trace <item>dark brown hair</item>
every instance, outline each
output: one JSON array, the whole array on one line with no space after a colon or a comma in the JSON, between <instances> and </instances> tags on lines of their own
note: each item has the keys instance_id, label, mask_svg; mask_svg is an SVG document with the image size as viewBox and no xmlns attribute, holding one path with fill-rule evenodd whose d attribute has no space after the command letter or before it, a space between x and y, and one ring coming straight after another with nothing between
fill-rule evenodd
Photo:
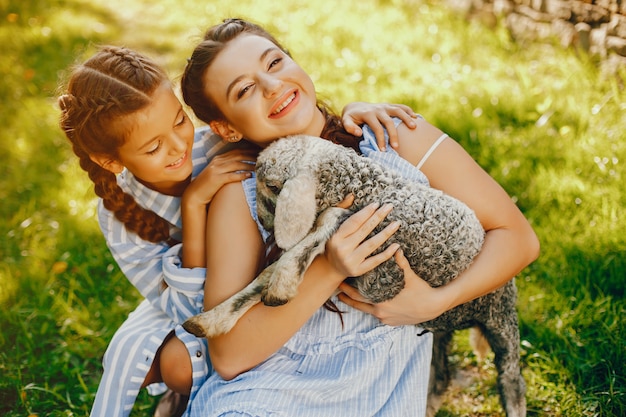
<instances>
[{"instance_id":1,"label":"dark brown hair","mask_svg":"<svg viewBox=\"0 0 626 417\"><path fill-rule=\"evenodd\" d=\"M218 55L231 41L243 34L256 35L267 39L289 56L292 55L271 34L261 27L251 22L235 18L225 20L221 23L208 29L203 39L195 48L186 66L181 82L181 88L184 101L194 112L199 119L206 123L226 119L215 103L205 94L204 83L205 73ZM317 105L325 117L326 122L320 137L354 149L360 153L358 146L359 139L346 132L339 117L326 105L319 99ZM269 238L266 265L276 260L281 253L273 242L273 237ZM343 320L339 308L329 299L324 305L328 310L339 313L343 325Z\"/></svg>"},{"instance_id":2,"label":"dark brown hair","mask_svg":"<svg viewBox=\"0 0 626 417\"><path fill-rule=\"evenodd\" d=\"M260 36L270 41L285 53L291 56L287 49L283 46L267 31L257 24L239 18L225 19L223 22L208 29L202 40L194 49L184 71L181 82L182 95L185 102L193 111L198 118L207 124L213 121L225 120L224 116L216 104L205 94L204 83L204 75L219 53L234 39L243 34ZM341 120L327 105L318 100L318 106L326 118L326 124L320 136L333 142L358 150L358 139L344 130Z\"/></svg>"},{"instance_id":3,"label":"dark brown hair","mask_svg":"<svg viewBox=\"0 0 626 417\"><path fill-rule=\"evenodd\" d=\"M78 156L81 168L87 172L94 185L95 193L102 198L105 208L114 213L127 229L136 233L143 239L154 242L169 240L169 223L153 212L140 207L131 195L126 193L118 186L115 175L91 160L90 156L96 155L104 158L118 159L119 148L125 143L127 135L132 126L134 113L143 109L151 103L154 91L161 85L169 80L165 72L155 63L146 57L126 48L111 46L103 46L93 57L73 68L65 93L58 98L58 103L61 110L60 126L71 143L74 153Z\"/></svg>"}]
</instances>

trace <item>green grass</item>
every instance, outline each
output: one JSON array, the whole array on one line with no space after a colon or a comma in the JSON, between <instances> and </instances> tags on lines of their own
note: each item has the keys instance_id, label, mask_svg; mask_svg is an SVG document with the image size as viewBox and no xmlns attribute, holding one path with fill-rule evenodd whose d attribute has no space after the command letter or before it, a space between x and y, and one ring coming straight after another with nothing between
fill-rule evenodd
<instances>
[{"instance_id":1,"label":"green grass","mask_svg":"<svg viewBox=\"0 0 626 417\"><path fill-rule=\"evenodd\" d=\"M617 416L626 415L626 326L625 289L626 263L624 169L626 158L626 73L604 76L589 59L547 44L516 44L501 27L491 29L465 20L428 1L396 0L324 2L298 1L285 2L242 0L223 7L224 1L74 0L0 0L0 156L0 257L0 415L12 416L87 416L101 372L100 360L111 336L140 298L116 267L96 226L94 194L57 125L58 113L54 98L70 64L91 54L96 44L113 43L134 47L158 59L176 80L191 49L203 29L224 17L237 15L254 19L269 27L313 77L319 92L338 109L351 100L405 102L457 139L508 191L535 227L542 243L542 256L518 276L523 371L528 385L528 403L530 416ZM439 416L500 415L492 357L480 363L472 354L464 331L455 336L452 357L461 377L452 388ZM143 394L133 415L149 416L155 401Z\"/></svg>"}]
</instances>

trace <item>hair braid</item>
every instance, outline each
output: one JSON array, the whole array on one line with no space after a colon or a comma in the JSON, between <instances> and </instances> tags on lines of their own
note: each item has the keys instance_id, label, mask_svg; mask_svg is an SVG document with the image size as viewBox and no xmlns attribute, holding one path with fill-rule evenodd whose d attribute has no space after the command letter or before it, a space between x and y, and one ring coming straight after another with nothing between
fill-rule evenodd
<instances>
[{"instance_id":1,"label":"hair braid","mask_svg":"<svg viewBox=\"0 0 626 417\"><path fill-rule=\"evenodd\" d=\"M163 70L150 60L128 49L105 45L98 53L81 65L75 68L68 84L67 93L59 97L58 103L61 110L60 125L69 140L82 168L94 184L95 193L103 200L104 207L114 213L115 217L124 224L127 229L138 234L143 239L154 242L168 241L170 224L155 213L140 206L133 197L122 190L117 183L115 175L92 160L91 155L98 155L117 159L119 147L123 145L131 123L128 116L144 108L151 103L151 97L156 88L168 80Z\"/></svg>"}]
</instances>

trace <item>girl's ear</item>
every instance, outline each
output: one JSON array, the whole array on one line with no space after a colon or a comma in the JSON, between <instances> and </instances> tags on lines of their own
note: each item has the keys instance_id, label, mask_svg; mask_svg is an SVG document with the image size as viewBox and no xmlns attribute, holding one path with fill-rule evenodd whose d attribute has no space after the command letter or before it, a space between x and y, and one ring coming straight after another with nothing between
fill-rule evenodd
<instances>
[{"instance_id":1,"label":"girl's ear","mask_svg":"<svg viewBox=\"0 0 626 417\"><path fill-rule=\"evenodd\" d=\"M102 167L104 169L115 174L120 174L124 169L124 165L109 156L101 155L97 155L93 154L95 155L90 155L90 159L95 163Z\"/></svg>"},{"instance_id":2,"label":"girl's ear","mask_svg":"<svg viewBox=\"0 0 626 417\"><path fill-rule=\"evenodd\" d=\"M237 142L242 139L243 136L227 122L228 121L213 121L209 123L211 130L218 135L224 140L230 142Z\"/></svg>"}]
</instances>

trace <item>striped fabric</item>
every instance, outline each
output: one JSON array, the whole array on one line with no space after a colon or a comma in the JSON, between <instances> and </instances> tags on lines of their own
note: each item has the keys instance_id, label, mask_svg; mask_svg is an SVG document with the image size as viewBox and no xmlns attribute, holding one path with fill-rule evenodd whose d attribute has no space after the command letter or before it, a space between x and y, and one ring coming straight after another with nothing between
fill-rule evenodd
<instances>
[{"instance_id":1,"label":"striped fabric","mask_svg":"<svg viewBox=\"0 0 626 417\"><path fill-rule=\"evenodd\" d=\"M130 315L111 340L103 359L103 374L90 415L101 417L125 417L129 415L138 393L158 349L167 335L174 331L177 337L184 342L192 359L193 373L192 397L207 377L209 370L206 341L189 334L178 324L202 310L204 294L203 290L206 272L205 268L183 269L179 257L180 245L169 247L164 243L157 244L145 241L127 230L100 202L98 213L99 222L108 246L119 266L129 280L146 299ZM180 238L181 228L180 198L164 195L145 187L129 172L125 172L118 177L118 184L142 206L155 212L171 223L172 235ZM192 154L194 178L205 167L213 156L233 148L233 146L222 141L207 128L196 130ZM165 392L164 384L155 384L147 388L153 396ZM163 282L167 282L167 288L163 291Z\"/></svg>"},{"instance_id":2,"label":"striped fabric","mask_svg":"<svg viewBox=\"0 0 626 417\"><path fill-rule=\"evenodd\" d=\"M429 333L419 336L421 329L414 326L385 326L372 316L351 308L335 298L334 302L343 313L343 324L337 314L321 307L298 332L278 351L261 364L229 381L225 381L216 373L210 376L197 394L187 411L186 417L234 416L244 417L330 417L366 417L371 416L400 417L425 415L433 336ZM401 158L389 147L386 153L378 151L372 131L366 127L361 148L364 154L398 170L409 178L427 184L427 178L414 167ZM251 212L256 221L256 199L252 180L243 185Z\"/></svg>"},{"instance_id":3,"label":"striped fabric","mask_svg":"<svg viewBox=\"0 0 626 417\"><path fill-rule=\"evenodd\" d=\"M433 336L429 333L418 337L421 330L414 326L393 327L384 325L371 316L357 311L334 299L343 314L343 327L337 314L321 308L289 342L264 362L230 381L225 381L215 373L206 381L191 403L187 416L199 417L222 416L358 417L379 416L392 417L421 416L425 414Z\"/></svg>"}]
</instances>

